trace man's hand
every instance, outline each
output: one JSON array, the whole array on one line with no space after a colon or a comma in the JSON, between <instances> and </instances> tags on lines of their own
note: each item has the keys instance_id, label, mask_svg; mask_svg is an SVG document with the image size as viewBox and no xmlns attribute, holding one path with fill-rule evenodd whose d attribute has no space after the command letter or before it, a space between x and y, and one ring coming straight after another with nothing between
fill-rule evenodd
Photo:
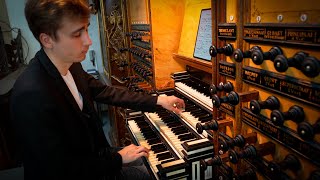
<instances>
[{"instance_id":1,"label":"man's hand","mask_svg":"<svg viewBox=\"0 0 320 180\"><path fill-rule=\"evenodd\" d=\"M162 106L164 108L168 110L173 111L178 114L182 113L182 112L185 108L185 104L183 100L174 96L161 96L161 94L158 98L157 104Z\"/></svg>"},{"instance_id":2,"label":"man's hand","mask_svg":"<svg viewBox=\"0 0 320 180\"><path fill-rule=\"evenodd\" d=\"M150 155L148 154L149 150L148 149L142 146L137 146L133 144L130 145L125 147L119 151L117 152L122 156L122 160L123 164L132 162L143 156L147 157Z\"/></svg>"}]
</instances>

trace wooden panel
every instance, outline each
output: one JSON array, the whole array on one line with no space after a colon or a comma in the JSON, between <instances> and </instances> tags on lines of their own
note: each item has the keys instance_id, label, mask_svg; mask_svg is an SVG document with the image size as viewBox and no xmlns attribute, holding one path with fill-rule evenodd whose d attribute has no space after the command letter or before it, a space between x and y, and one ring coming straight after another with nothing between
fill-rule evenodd
<instances>
[{"instance_id":1,"label":"wooden panel","mask_svg":"<svg viewBox=\"0 0 320 180\"><path fill-rule=\"evenodd\" d=\"M184 56L183 56L179 54L174 53L173 56L173 58L177 60L177 61L181 61L185 64L196 68L204 71L210 73L212 72L212 63L210 62L205 61L197 59L198 58L192 58Z\"/></svg>"},{"instance_id":2,"label":"wooden panel","mask_svg":"<svg viewBox=\"0 0 320 180\"><path fill-rule=\"evenodd\" d=\"M257 16L261 16L261 23L265 23L278 22L277 17L280 13L283 17L282 23L302 23L299 17L303 14L307 14L307 19L304 23L320 23L320 1L316 0L303 0L305 1L297 0L285 0L281 1L277 0L270 0L268 1L251 1L251 22L256 24L257 20Z\"/></svg>"},{"instance_id":3,"label":"wooden panel","mask_svg":"<svg viewBox=\"0 0 320 180\"><path fill-rule=\"evenodd\" d=\"M225 9L220 7L218 15L212 22L225 23L236 23L236 41L219 39L217 42L217 47L227 43L231 43L235 49L239 48L243 51L247 51L254 46L260 46L264 53L274 46L280 46L285 56L289 58L293 56L296 52L302 51L318 59L320 58L320 52L315 48L307 45L303 46L282 43L282 42L273 43L260 41L246 41L243 37L243 26L248 23L257 23L257 17L260 16L259 24L263 27L265 23L273 23L281 25L288 23L294 24L298 26L307 24L315 27L319 27L320 15L319 1L310 0L302 1L297 0L289 1L282 1L272 0L268 1L248 0L222 0L217 3L226 3ZM243 107L249 107L249 102L241 102L235 108L235 118L228 115L224 118L233 120L234 129L227 129L226 133L230 136L234 136L238 134L246 134L252 132L257 132L258 144L272 141L276 146L276 153L263 158L266 164L270 163L269 161L281 162L289 153L297 156L302 166L301 170L296 171L284 170L282 171L292 179L308 179L312 171L319 169L319 160L314 160L310 154L312 147L319 147L320 139L320 135L316 134L314 139L309 141L305 141L301 139L297 132L298 124L291 120L285 121L283 127L272 125L271 122L265 126L261 126L261 124L250 126L244 123ZM291 67L285 72L277 72L272 61L266 60L260 65L254 64L251 58L247 58L241 63L236 62L233 57L226 57L223 55L213 59L225 60L229 63L235 63L236 67L236 78L225 77L226 81L231 81L235 87L235 91L240 94L250 91L259 91L259 100L264 101L271 95L276 96L279 100L281 105L279 111L286 112L291 106L296 105L300 106L304 109L305 115L304 121L314 125L320 117L320 109L315 105L306 103L302 100L294 97L290 98L284 94L280 94L272 89L263 88L253 84L244 82L242 75L243 68L247 66L275 73L275 76L280 75L285 76L285 81L288 81L292 77L307 84L311 82L317 85L320 84L320 75L312 78L308 77L296 68ZM258 179L266 179L263 175L271 176L270 172L266 174L264 170L255 165ZM265 123L270 119L271 110L262 110L260 114L267 118L262 122ZM245 160L235 166L230 165L235 172L240 173L244 171L239 165L244 165ZM277 137L270 136L267 129L270 128L269 132L272 132L271 127L276 127L274 132L279 133ZM296 90L300 86L295 86L291 83L292 87L287 88L296 92L304 90L302 86L300 90ZM302 21L300 18L303 13L307 16L306 21ZM282 20L277 19L278 14L283 16ZM279 129L285 129L288 133L281 130ZM224 79L217 77L218 80ZM304 149L302 147L311 147Z\"/></svg>"},{"instance_id":4,"label":"wooden panel","mask_svg":"<svg viewBox=\"0 0 320 180\"><path fill-rule=\"evenodd\" d=\"M128 1L130 5L130 16L131 24L148 24L150 23L149 18L149 14L147 5L148 0L128 0Z\"/></svg>"},{"instance_id":5,"label":"wooden panel","mask_svg":"<svg viewBox=\"0 0 320 180\"><path fill-rule=\"evenodd\" d=\"M184 70L184 68L182 64L174 60L172 56L173 53L178 51L180 37L183 19L184 12L185 2L184 0L175 1L165 0L150 0L151 17L152 49L154 60L154 64L155 84L157 89L163 89L173 87L171 82L172 80L170 76L171 73Z\"/></svg>"},{"instance_id":6,"label":"wooden panel","mask_svg":"<svg viewBox=\"0 0 320 180\"><path fill-rule=\"evenodd\" d=\"M237 0L227 0L226 3L226 9L227 7L226 16L226 22L229 23L235 23L240 22L238 21L239 17L237 14L238 11L237 6Z\"/></svg>"},{"instance_id":7,"label":"wooden panel","mask_svg":"<svg viewBox=\"0 0 320 180\"><path fill-rule=\"evenodd\" d=\"M200 17L201 10L211 8L211 4L210 0L186 0L185 13L184 12L183 24L180 41L179 47L178 54L189 57L193 57L194 47L195 45L198 28ZM209 46L208 48L208 54L209 52Z\"/></svg>"}]
</instances>

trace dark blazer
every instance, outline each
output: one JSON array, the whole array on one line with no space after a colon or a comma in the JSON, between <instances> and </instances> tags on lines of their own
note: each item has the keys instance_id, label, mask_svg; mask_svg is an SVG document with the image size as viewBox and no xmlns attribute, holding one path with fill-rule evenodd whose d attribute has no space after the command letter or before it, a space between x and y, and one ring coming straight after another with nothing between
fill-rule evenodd
<instances>
[{"instance_id":1,"label":"dark blazer","mask_svg":"<svg viewBox=\"0 0 320 180\"><path fill-rule=\"evenodd\" d=\"M93 101L145 111L153 111L156 106L157 97L143 94L130 92L126 90L104 85L83 70L80 63L74 63L69 69L83 98L84 107L83 111L81 111L64 81L56 68L46 55L42 48L36 55L23 74L19 77L14 86L11 98L11 115L15 129L15 132L22 155L26 180L33 180L88 179L92 180L107 177L106 179L112 179L115 174L119 172L122 166L122 159L120 154L111 152L109 145L105 137L102 129L101 122L98 118L93 105Z\"/></svg>"}]
</instances>

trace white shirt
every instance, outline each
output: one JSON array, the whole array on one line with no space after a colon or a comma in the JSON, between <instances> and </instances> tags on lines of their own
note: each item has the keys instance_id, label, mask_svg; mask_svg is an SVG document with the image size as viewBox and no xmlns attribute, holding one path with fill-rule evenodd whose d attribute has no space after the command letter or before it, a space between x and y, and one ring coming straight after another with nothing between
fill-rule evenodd
<instances>
[{"instance_id":1,"label":"white shirt","mask_svg":"<svg viewBox=\"0 0 320 180\"><path fill-rule=\"evenodd\" d=\"M79 91L78 90L72 75L68 69L67 75L63 76L62 77L67 85L72 94L78 105L81 110L83 109L83 100L81 95Z\"/></svg>"}]
</instances>

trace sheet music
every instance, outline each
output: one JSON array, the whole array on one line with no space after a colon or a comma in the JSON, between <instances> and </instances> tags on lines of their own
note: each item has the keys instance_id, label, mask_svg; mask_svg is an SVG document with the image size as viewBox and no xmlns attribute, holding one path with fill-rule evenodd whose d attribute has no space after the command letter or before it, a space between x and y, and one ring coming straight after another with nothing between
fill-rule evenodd
<instances>
[{"instance_id":1,"label":"sheet music","mask_svg":"<svg viewBox=\"0 0 320 180\"><path fill-rule=\"evenodd\" d=\"M203 9L201 12L200 20L198 28L198 30L195 47L194 52L194 57L210 61L211 59L211 57L209 53L209 49L212 44L212 24L211 9Z\"/></svg>"}]
</instances>

